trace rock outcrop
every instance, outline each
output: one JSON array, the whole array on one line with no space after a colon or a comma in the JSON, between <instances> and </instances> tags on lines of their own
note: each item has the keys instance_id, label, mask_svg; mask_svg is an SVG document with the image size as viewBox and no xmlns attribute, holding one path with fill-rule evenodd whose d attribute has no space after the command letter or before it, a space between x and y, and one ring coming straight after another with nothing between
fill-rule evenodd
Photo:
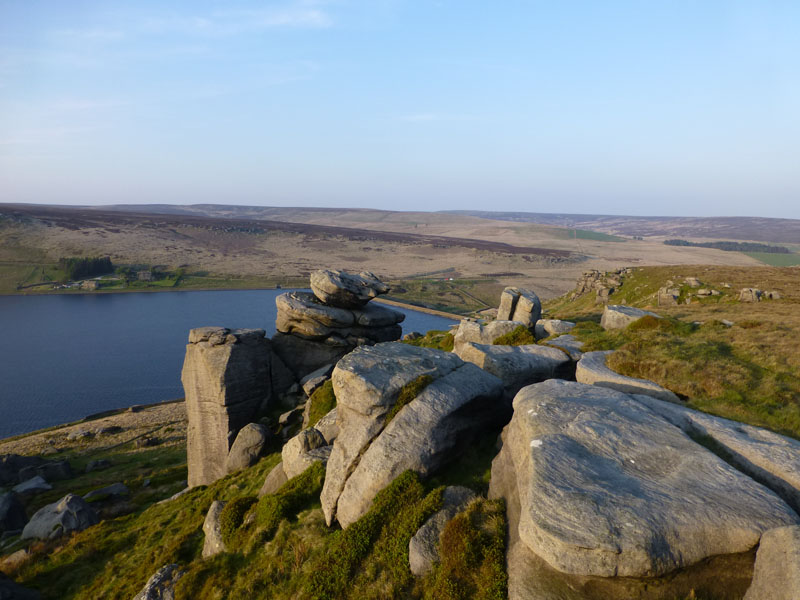
<instances>
[{"instance_id":1,"label":"rock outcrop","mask_svg":"<svg viewBox=\"0 0 800 600\"><path fill-rule=\"evenodd\" d=\"M645 316L651 316L661 318L655 313L632 307L621 305L607 305L601 317L601 327L607 330L618 329L623 329L632 323Z\"/></svg>"},{"instance_id":2,"label":"rock outcrop","mask_svg":"<svg viewBox=\"0 0 800 600\"><path fill-rule=\"evenodd\" d=\"M449 486L444 489L442 500L442 508L429 518L410 540L409 547L409 563L411 572L417 576L423 576L440 560L439 545L440 538L447 524L476 497L475 493L468 488L457 486Z\"/></svg>"},{"instance_id":3,"label":"rock outcrop","mask_svg":"<svg viewBox=\"0 0 800 600\"><path fill-rule=\"evenodd\" d=\"M764 294L760 289L754 288L744 288L740 290L739 298L738 298L740 302L760 302Z\"/></svg>"},{"instance_id":4,"label":"rock outcrop","mask_svg":"<svg viewBox=\"0 0 800 600\"><path fill-rule=\"evenodd\" d=\"M34 468L38 467L48 462L40 457L24 456L13 454L7 454L5 455L0 455L0 486L12 486L22 482L36 475L37 473L27 476L21 478L19 474L22 470L33 467Z\"/></svg>"},{"instance_id":5,"label":"rock outcrop","mask_svg":"<svg viewBox=\"0 0 800 600\"><path fill-rule=\"evenodd\" d=\"M614 351L597 351L585 353L577 364L575 379L581 383L594 385L632 394L643 394L669 402L679 403L680 400L677 395L652 381L625 376L615 372L606 365L607 357L611 355Z\"/></svg>"},{"instance_id":6,"label":"rock outcrop","mask_svg":"<svg viewBox=\"0 0 800 600\"><path fill-rule=\"evenodd\" d=\"M462 360L473 364L499 378L503 383L507 397L512 398L522 387L556 377L568 378L571 374L569 367L573 365L569 355L560 349L543 345L528 345L514 346L465 343L456 349L456 353Z\"/></svg>"},{"instance_id":7,"label":"rock outcrop","mask_svg":"<svg viewBox=\"0 0 800 600\"><path fill-rule=\"evenodd\" d=\"M391 288L382 282L371 272L362 272L358 274L351 274L338 270L325 270L314 271L309 278L312 291L317 298L324 304L346 308L358 308L367 304L370 300L388 292Z\"/></svg>"},{"instance_id":8,"label":"rock outcrop","mask_svg":"<svg viewBox=\"0 0 800 600\"><path fill-rule=\"evenodd\" d=\"M583 576L622 577L650 577L665 574L717 555L741 553L755 547L763 531L800 522L798 515L772 492L733 468L629 395L599 387L558 380L551 380L524 388L514 400L514 416L504 432L502 450L493 463L490 496L506 498L513 551L537 555L558 571ZM509 571L510 579L526 577L525 573Z\"/></svg>"},{"instance_id":9,"label":"rock outcrop","mask_svg":"<svg viewBox=\"0 0 800 600\"><path fill-rule=\"evenodd\" d=\"M515 321L524 325L529 328L533 329L536 323L541 317L541 303L537 295L533 291L515 287L506 287L502 293L501 296L497 319L499 321Z\"/></svg>"},{"instance_id":10,"label":"rock outcrop","mask_svg":"<svg viewBox=\"0 0 800 600\"><path fill-rule=\"evenodd\" d=\"M582 348L584 343L571 334L562 335L544 342L545 345L559 348L568 354L573 361L578 361L583 355Z\"/></svg>"},{"instance_id":11,"label":"rock outcrop","mask_svg":"<svg viewBox=\"0 0 800 600\"><path fill-rule=\"evenodd\" d=\"M745 596L744 600L798 600L800 596L800 526L789 526L769 530L762 535L756 558L753 581Z\"/></svg>"},{"instance_id":12,"label":"rock outcrop","mask_svg":"<svg viewBox=\"0 0 800 600\"><path fill-rule=\"evenodd\" d=\"M261 329L230 330L225 328L205 327L191 330L181 377L185 392L188 421L187 438L188 479L190 487L211 483L227 474L226 462L230 447L240 429L257 418L270 401L272 394L270 345Z\"/></svg>"},{"instance_id":13,"label":"rock outcrop","mask_svg":"<svg viewBox=\"0 0 800 600\"><path fill-rule=\"evenodd\" d=\"M456 456L459 448L471 442L477 434L502 419L502 381L451 353L399 343L387 343L358 348L339 362L333 372L332 379L337 405L340 432L333 446L320 499L327 524L337 520L344 528L367 512L376 493L409 468L427 476ZM407 403L401 407L395 405L403 391ZM416 386L414 398L408 398L410 386Z\"/></svg>"},{"instance_id":14,"label":"rock outcrop","mask_svg":"<svg viewBox=\"0 0 800 600\"><path fill-rule=\"evenodd\" d=\"M29 539L33 538L45 540L57 538L70 531L81 531L99 522L97 515L90 505L78 495L68 494L63 498L55 503L44 506L35 513L23 530L21 539Z\"/></svg>"},{"instance_id":15,"label":"rock outcrop","mask_svg":"<svg viewBox=\"0 0 800 600\"><path fill-rule=\"evenodd\" d=\"M278 313L276 324L277 333L272 340L277 353L299 379L326 365L335 363L343 356L358 346L397 340L401 338L402 330L400 324L404 319L404 314L381 305L371 304L356 308L345 308L325 304L312 294L305 292L288 292L276 298Z\"/></svg>"}]
</instances>

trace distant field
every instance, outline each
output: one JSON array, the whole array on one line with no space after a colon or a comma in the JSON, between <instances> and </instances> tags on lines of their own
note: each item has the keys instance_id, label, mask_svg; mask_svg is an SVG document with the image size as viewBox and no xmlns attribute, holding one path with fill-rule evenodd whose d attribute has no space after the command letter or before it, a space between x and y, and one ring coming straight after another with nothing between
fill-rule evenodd
<instances>
[{"instance_id":1,"label":"distant field","mask_svg":"<svg viewBox=\"0 0 800 600\"><path fill-rule=\"evenodd\" d=\"M761 252L747 252L746 255L758 260L767 265L779 267L784 267L800 265L800 254L777 254Z\"/></svg>"},{"instance_id":2,"label":"distant field","mask_svg":"<svg viewBox=\"0 0 800 600\"><path fill-rule=\"evenodd\" d=\"M580 229L569 230L574 233L577 239L581 239L598 241L617 242L622 242L627 241L621 237L600 232Z\"/></svg>"}]
</instances>

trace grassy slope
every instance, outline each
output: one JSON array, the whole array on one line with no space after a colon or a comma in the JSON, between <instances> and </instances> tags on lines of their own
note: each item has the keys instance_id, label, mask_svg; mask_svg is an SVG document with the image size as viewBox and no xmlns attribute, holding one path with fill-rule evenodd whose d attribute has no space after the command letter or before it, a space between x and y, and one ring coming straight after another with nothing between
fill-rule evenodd
<instances>
[{"instance_id":1,"label":"grassy slope","mask_svg":"<svg viewBox=\"0 0 800 600\"><path fill-rule=\"evenodd\" d=\"M800 330L800 270L792 268L655 267L637 269L611 297L610 302L650 308L670 319L659 324L647 323L618 332L605 332L598 325L601 310L591 294L572 301L565 297L546 304L548 316L580 321L574 333L586 342L588 350L617 349L609 361L610 366L624 374L653 380L687 398L690 406L725 417L763 426L800 439L800 381L796 375L800 370L800 356L796 351ZM655 307L655 293L669 279L679 285L686 276L697 276L708 287L724 291L721 296L672 307ZM750 304L737 302L738 289L751 286L780 291L783 299ZM693 291L683 284L680 288L682 299ZM730 328L720 324L723 319L735 322ZM691 325L698 320L702 325Z\"/></svg>"},{"instance_id":2,"label":"grassy slope","mask_svg":"<svg viewBox=\"0 0 800 600\"><path fill-rule=\"evenodd\" d=\"M61 542L36 542L30 546L33 556L20 567L7 570L17 582L40 591L45 599L69 600L83 598L130 599L158 568L176 561L187 574L178 585L178 597L198 599L235 598L488 598L505 598L505 517L500 504L479 499L448 535L451 551L443 565L421 580L413 578L408 568L408 541L424 520L440 506L442 485L461 484L485 493L497 431L490 433L435 479L425 482L409 471L380 493L369 513L345 531L325 527L318 499L325 470L313 468L286 484L278 493L256 500L256 494L269 470L280 460L280 453L269 455L252 468L239 471L207 487L198 487L178 498L162 504L153 504L154 496L143 493L140 480L147 473L162 498L173 492L176 477L185 477L185 448L143 450L126 464L115 454L115 468L102 472L106 478L122 478L135 489L131 514L106 520ZM224 535L229 551L210 559L202 559L202 523L211 502L217 498L240 510L223 511ZM99 456L88 452L80 458L84 462Z\"/></svg>"}]
</instances>

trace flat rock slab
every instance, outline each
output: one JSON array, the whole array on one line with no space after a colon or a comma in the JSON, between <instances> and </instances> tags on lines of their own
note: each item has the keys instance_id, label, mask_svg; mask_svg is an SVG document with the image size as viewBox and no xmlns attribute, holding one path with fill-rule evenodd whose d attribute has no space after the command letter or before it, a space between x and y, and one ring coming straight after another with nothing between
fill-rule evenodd
<instances>
[{"instance_id":1,"label":"flat rock slab","mask_svg":"<svg viewBox=\"0 0 800 600\"><path fill-rule=\"evenodd\" d=\"M519 505L516 529L522 543L558 571L578 575L613 577L650 577L662 575L717 555L744 553L755 546L764 530L800 522L798 515L779 497L712 454L628 394L575 382L551 380L524 388L514 399L514 416L504 432L504 446L493 464L491 495L506 497L508 505Z\"/></svg>"},{"instance_id":2,"label":"flat rock slab","mask_svg":"<svg viewBox=\"0 0 800 600\"><path fill-rule=\"evenodd\" d=\"M627 328L627 326L645 316L652 316L660 319L660 316L655 313L632 307L621 305L607 305L601 317L601 327L607 330Z\"/></svg>"},{"instance_id":3,"label":"flat rock slab","mask_svg":"<svg viewBox=\"0 0 800 600\"><path fill-rule=\"evenodd\" d=\"M745 596L744 600L798 600L800 596L800 527L796 526L771 529L763 534L761 540L756 558L753 581Z\"/></svg>"},{"instance_id":4,"label":"flat rock slab","mask_svg":"<svg viewBox=\"0 0 800 600\"><path fill-rule=\"evenodd\" d=\"M560 349L542 345L531 345L513 346L464 343L455 351L463 361L472 363L502 380L507 393L513 396L524 386L559 376L571 362L570 356Z\"/></svg>"},{"instance_id":5,"label":"flat rock slab","mask_svg":"<svg viewBox=\"0 0 800 600\"><path fill-rule=\"evenodd\" d=\"M502 381L470 364L465 364L456 354L399 343L388 343L361 347L342 359L334 370L332 380L337 402L339 434L333 445L321 498L322 508L329 525L336 519L343 526L349 525L368 510L376 493L407 468L425 474L431 473L453 457L455 449L471 440L476 433L496 421L502 412ZM394 406L403 387L424 374L433 380L418 396L401 409L386 426L386 416Z\"/></svg>"},{"instance_id":6,"label":"flat rock slab","mask_svg":"<svg viewBox=\"0 0 800 600\"><path fill-rule=\"evenodd\" d=\"M714 416L685 407L666 403L646 397L635 397L646 406L692 436L710 438L723 453L727 461L774 491L800 514L800 442L762 428L756 427Z\"/></svg>"},{"instance_id":7,"label":"flat rock slab","mask_svg":"<svg viewBox=\"0 0 800 600\"><path fill-rule=\"evenodd\" d=\"M325 270L314 271L310 277L310 285L313 293L320 301L328 305L349 308L357 308L365 305L372 299L391 290L390 287L379 280L373 273L365 271L357 274L353 274L338 270Z\"/></svg>"},{"instance_id":8,"label":"flat rock slab","mask_svg":"<svg viewBox=\"0 0 800 600\"><path fill-rule=\"evenodd\" d=\"M596 351L583 354L576 367L576 380L581 383L599 386L631 394L644 394L667 402L680 403L680 400L676 394L649 380L629 377L615 372L606 365L607 357L611 355L614 351Z\"/></svg>"}]
</instances>

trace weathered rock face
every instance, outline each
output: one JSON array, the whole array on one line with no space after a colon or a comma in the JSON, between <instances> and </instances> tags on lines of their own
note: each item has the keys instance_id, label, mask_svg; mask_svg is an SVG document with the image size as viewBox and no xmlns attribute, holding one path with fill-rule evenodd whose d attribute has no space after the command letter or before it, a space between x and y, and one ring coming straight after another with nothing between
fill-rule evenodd
<instances>
[{"instance_id":1,"label":"weathered rock face","mask_svg":"<svg viewBox=\"0 0 800 600\"><path fill-rule=\"evenodd\" d=\"M762 299L763 293L760 289L754 288L744 288L740 290L739 301L742 302L758 302Z\"/></svg>"},{"instance_id":2,"label":"weathered rock face","mask_svg":"<svg viewBox=\"0 0 800 600\"><path fill-rule=\"evenodd\" d=\"M539 319L535 326L535 336L537 340L544 339L551 336L568 334L575 326L575 322L566 321L555 319Z\"/></svg>"},{"instance_id":3,"label":"weathered rock face","mask_svg":"<svg viewBox=\"0 0 800 600\"><path fill-rule=\"evenodd\" d=\"M133 600L175 600L174 588L179 579L183 576L184 572L180 570L178 564L168 564L157 571L147 582L143 589L135 596Z\"/></svg>"},{"instance_id":4,"label":"weathered rock face","mask_svg":"<svg viewBox=\"0 0 800 600\"><path fill-rule=\"evenodd\" d=\"M622 329L643 317L649 315L657 318L661 318L655 313L623 305L607 305L601 317L601 325L605 330Z\"/></svg>"},{"instance_id":5,"label":"weathered rock face","mask_svg":"<svg viewBox=\"0 0 800 600\"><path fill-rule=\"evenodd\" d=\"M454 351L458 351L459 347L469 342L489 345L493 344L494 340L503 335L510 333L523 324L515 321L501 320L492 321L484 325L476 321L464 319L459 323L458 328L454 336Z\"/></svg>"},{"instance_id":6,"label":"weathered rock face","mask_svg":"<svg viewBox=\"0 0 800 600\"><path fill-rule=\"evenodd\" d=\"M21 539L35 538L44 540L57 538L66 533L73 531L81 531L99 522L97 515L88 503L79 496L73 494L69 494L57 502L43 507L34 514L22 532Z\"/></svg>"},{"instance_id":7,"label":"weathered rock face","mask_svg":"<svg viewBox=\"0 0 800 600\"><path fill-rule=\"evenodd\" d=\"M22 530L28 521L24 507L18 496L14 492L11 492L0 495L0 534L10 531Z\"/></svg>"},{"instance_id":8,"label":"weathered rock face","mask_svg":"<svg viewBox=\"0 0 800 600\"><path fill-rule=\"evenodd\" d=\"M800 442L764 429L717 417L681 406L665 403L642 396L636 396L637 400L690 435L701 436L713 439L717 446L724 451L726 460L748 475L770 488L800 514Z\"/></svg>"},{"instance_id":9,"label":"weathered rock face","mask_svg":"<svg viewBox=\"0 0 800 600\"><path fill-rule=\"evenodd\" d=\"M541 303L537 295L532 291L514 287L506 287L501 295L500 305L498 311L498 320L513 321L517 321L530 328L534 328L536 323L541 317Z\"/></svg>"},{"instance_id":10,"label":"weathered rock face","mask_svg":"<svg viewBox=\"0 0 800 600\"><path fill-rule=\"evenodd\" d=\"M362 272L356 275L337 270L325 270L314 271L310 277L310 283L313 294L324 304L346 308L357 308L365 305L372 299L379 295L387 293L391 288L382 282L371 272Z\"/></svg>"},{"instance_id":11,"label":"weathered rock face","mask_svg":"<svg viewBox=\"0 0 800 600\"><path fill-rule=\"evenodd\" d=\"M185 392L188 421L187 440L188 476L189 486L208 484L226 475L226 462L230 447L240 429L245 425L256 420L260 412L265 409L272 396L270 361L271 355L269 342L265 339L263 330L230 330L222 328L202 328L191 330L182 373L182 381Z\"/></svg>"},{"instance_id":12,"label":"weathered rock face","mask_svg":"<svg viewBox=\"0 0 800 600\"><path fill-rule=\"evenodd\" d=\"M332 445L339 434L338 415L337 408L334 407L331 411L319 420L314 427L318 431L322 434L328 445Z\"/></svg>"},{"instance_id":13,"label":"weathered rock face","mask_svg":"<svg viewBox=\"0 0 800 600\"><path fill-rule=\"evenodd\" d=\"M299 379L324 365L335 363L344 355L360 345L399 340L402 333L401 323L405 317L402 313L380 305L372 304L357 308L343 308L324 304L312 294L305 292L289 292L276 298L278 313L276 324L277 333L273 340L277 352ZM281 337L277 334L288 334Z\"/></svg>"},{"instance_id":14,"label":"weathered rock face","mask_svg":"<svg viewBox=\"0 0 800 600\"><path fill-rule=\"evenodd\" d=\"M226 504L226 502L214 500L209 508L203 523L203 531L205 536L202 557L207 558L212 557L227 550L223 541L220 522L220 515Z\"/></svg>"},{"instance_id":15,"label":"weathered rock face","mask_svg":"<svg viewBox=\"0 0 800 600\"><path fill-rule=\"evenodd\" d=\"M263 453L271 435L270 431L263 425L256 423L249 423L242 428L238 433L232 446L228 454L226 462L226 472L231 473L237 470L249 467L256 463Z\"/></svg>"},{"instance_id":16,"label":"weathered rock face","mask_svg":"<svg viewBox=\"0 0 800 600\"><path fill-rule=\"evenodd\" d=\"M389 343L359 348L341 360L332 374L340 430L329 459L321 499L322 506L328 525L336 519L344 528L367 512L376 493L408 468L427 476L453 457L457 449L470 442L478 432L497 423L503 414L502 381L471 364L465 363L454 354L400 343ZM431 382L412 400L398 411L387 425L386 420L404 386L424 375L430 376Z\"/></svg>"},{"instance_id":17,"label":"weathered rock face","mask_svg":"<svg viewBox=\"0 0 800 600\"><path fill-rule=\"evenodd\" d=\"M615 271L602 273L597 270L585 271L576 283L576 289L570 296L570 301L589 293L596 292L596 302L601 303L607 302L610 294L622 285L624 276L634 272L629 268L623 268Z\"/></svg>"},{"instance_id":18,"label":"weathered rock face","mask_svg":"<svg viewBox=\"0 0 800 600\"><path fill-rule=\"evenodd\" d=\"M679 403L680 399L672 392L649 380L633 378L619 374L609 368L606 364L606 359L614 351L597 351L583 354L576 368L576 380L581 383L594 385L632 394L643 394L669 402Z\"/></svg>"},{"instance_id":19,"label":"weathered rock face","mask_svg":"<svg viewBox=\"0 0 800 600\"><path fill-rule=\"evenodd\" d=\"M756 559L753 581L745 596L744 600L797 600L800 596L800 526L788 526L767 531L762 535Z\"/></svg>"},{"instance_id":20,"label":"weathered rock face","mask_svg":"<svg viewBox=\"0 0 800 600\"><path fill-rule=\"evenodd\" d=\"M439 540L447 524L476 497L475 493L468 488L457 486L449 486L443 491L442 508L428 519L409 541L409 563L411 572L417 576L423 576L440 560L439 547Z\"/></svg>"},{"instance_id":21,"label":"weathered rock face","mask_svg":"<svg viewBox=\"0 0 800 600\"><path fill-rule=\"evenodd\" d=\"M300 474L316 462L326 463L331 450L322 434L316 429L312 427L303 430L284 445L281 453L283 468L287 478L290 479Z\"/></svg>"},{"instance_id":22,"label":"weathered rock face","mask_svg":"<svg viewBox=\"0 0 800 600\"><path fill-rule=\"evenodd\" d=\"M499 378L503 383L507 397L512 397L524 386L555 377L569 377L569 367L572 363L570 356L560 349L541 345L531 345L513 346L464 343L455 351L462 360L471 363Z\"/></svg>"},{"instance_id":23,"label":"weathered rock face","mask_svg":"<svg viewBox=\"0 0 800 600\"><path fill-rule=\"evenodd\" d=\"M321 386L329 379L334 366L333 364L327 364L309 374L300 380L300 384L306 396L310 397L316 389Z\"/></svg>"},{"instance_id":24,"label":"weathered rock face","mask_svg":"<svg viewBox=\"0 0 800 600\"><path fill-rule=\"evenodd\" d=\"M504 432L504 446L493 464L490 497L504 497L509 507L509 526L519 537L519 543L561 572L584 576L621 577L648 577L661 575L717 555L742 553L754 547L765 530L800 522L800 518L777 495L731 467L629 395L599 387L558 380L551 380L524 388L514 400L514 416ZM525 574L509 573L512 578Z\"/></svg>"}]
</instances>

